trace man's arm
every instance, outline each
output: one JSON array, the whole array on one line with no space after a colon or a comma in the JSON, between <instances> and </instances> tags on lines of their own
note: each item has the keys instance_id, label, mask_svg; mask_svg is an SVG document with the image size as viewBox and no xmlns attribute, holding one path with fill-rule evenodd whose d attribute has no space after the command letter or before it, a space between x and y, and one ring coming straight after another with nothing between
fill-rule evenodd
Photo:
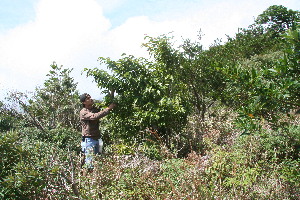
<instances>
[{"instance_id":1,"label":"man's arm","mask_svg":"<svg viewBox=\"0 0 300 200\"><path fill-rule=\"evenodd\" d=\"M110 106L103 110L99 112L95 113L93 113L87 110L84 110L80 111L80 119L83 120L97 120L107 115L108 113L115 107L111 105Z\"/></svg>"}]
</instances>

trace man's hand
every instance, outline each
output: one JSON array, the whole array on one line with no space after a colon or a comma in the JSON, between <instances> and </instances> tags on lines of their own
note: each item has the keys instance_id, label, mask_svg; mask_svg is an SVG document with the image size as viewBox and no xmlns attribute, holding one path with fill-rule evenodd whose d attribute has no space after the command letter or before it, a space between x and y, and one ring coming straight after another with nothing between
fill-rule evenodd
<instances>
[{"instance_id":1,"label":"man's hand","mask_svg":"<svg viewBox=\"0 0 300 200\"><path fill-rule=\"evenodd\" d=\"M115 103L111 103L108 108L111 110L115 108L116 106L117 108L117 104Z\"/></svg>"}]
</instances>

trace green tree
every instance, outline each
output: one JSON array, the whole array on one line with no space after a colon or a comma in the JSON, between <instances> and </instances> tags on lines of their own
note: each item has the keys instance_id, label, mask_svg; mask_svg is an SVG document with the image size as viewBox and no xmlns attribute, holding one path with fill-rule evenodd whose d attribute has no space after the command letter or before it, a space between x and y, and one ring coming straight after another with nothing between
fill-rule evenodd
<instances>
[{"instance_id":1,"label":"green tree","mask_svg":"<svg viewBox=\"0 0 300 200\"><path fill-rule=\"evenodd\" d=\"M271 6L267 9L261 14L257 17L256 22L257 24L261 24L266 25L267 32L268 31L269 31L277 33L281 33L289 29L295 30L300 21L299 22L300 16L300 12L298 11L294 11L290 9L289 10L285 7L281 5L275 5Z\"/></svg>"},{"instance_id":2,"label":"green tree","mask_svg":"<svg viewBox=\"0 0 300 200\"><path fill-rule=\"evenodd\" d=\"M169 137L181 130L186 122L188 112L185 107L185 102L173 89L174 87L173 76L164 74L160 66L143 58L136 58L132 56L124 56L120 60L114 61L109 58L100 58L100 62L106 64L108 68L112 71L111 75L105 71L98 69L86 69L88 76L93 76L99 87L104 90L103 92L107 94L110 90L115 90L118 95L115 100L119 105L117 109L108 117L112 124L112 129L111 136L117 138L122 138L128 141L139 141L152 134L151 130L159 132L159 140L166 144L169 144ZM103 103L109 103L111 100L108 94Z\"/></svg>"},{"instance_id":3,"label":"green tree","mask_svg":"<svg viewBox=\"0 0 300 200\"><path fill-rule=\"evenodd\" d=\"M76 89L77 85L72 77L70 77L70 73L72 70L67 69L63 69L61 65L60 67L55 63L51 64L51 69L47 75L50 78L44 81L44 87L36 88L35 94L30 99L25 93L11 93L11 100L17 103L18 105L23 111L22 111L24 119L29 123L45 132L50 129L54 129L58 127L67 127L75 129L79 129L78 114L80 106L78 101L79 95Z\"/></svg>"},{"instance_id":4,"label":"green tree","mask_svg":"<svg viewBox=\"0 0 300 200\"><path fill-rule=\"evenodd\" d=\"M165 76L172 76L172 91L176 91L174 94L181 97L185 102L185 107L189 112L189 122L183 125L188 128L177 134L178 138L177 142L182 144L182 150L178 153L184 155L192 150L197 151L203 147L203 136L208 130L207 122L210 121L212 116L219 116L220 100L223 95L224 97L223 91L225 87L225 77L220 69L223 64L219 52L222 48L211 48L211 50L203 50L201 43L198 41L193 42L188 39L183 40L181 45L177 47L174 47L173 38L165 36L154 38L148 37L148 42L143 45L147 47L150 54L164 75Z\"/></svg>"},{"instance_id":5,"label":"green tree","mask_svg":"<svg viewBox=\"0 0 300 200\"><path fill-rule=\"evenodd\" d=\"M279 116L299 107L299 49L299 29L293 30L290 29L287 33L275 38L267 32L262 34L258 37L253 34L253 38L247 41L243 40L245 35L238 33L239 37L234 38L225 44L222 51L235 53L236 52L240 55L246 52L245 56L235 57L227 56L228 61L225 61L221 68L226 77L226 88L224 92L227 96L227 104L236 108L241 114L242 120L247 119L242 123L248 126L254 123L258 124L262 118L267 120L277 126L279 121ZM255 42L256 49L251 48ZM259 37L265 39L260 41ZM257 51L260 47L262 50Z\"/></svg>"}]
</instances>

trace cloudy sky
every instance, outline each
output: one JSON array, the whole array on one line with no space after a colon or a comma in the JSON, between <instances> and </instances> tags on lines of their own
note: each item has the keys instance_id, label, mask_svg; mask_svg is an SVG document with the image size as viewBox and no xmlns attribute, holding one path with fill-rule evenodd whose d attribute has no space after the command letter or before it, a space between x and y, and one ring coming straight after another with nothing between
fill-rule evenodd
<instances>
[{"instance_id":1,"label":"cloudy sky","mask_svg":"<svg viewBox=\"0 0 300 200\"><path fill-rule=\"evenodd\" d=\"M54 61L59 65L74 69L72 75L77 83L80 93L87 92L96 98L100 98L100 91L91 78L87 78L82 72L84 68L103 67L97 62L98 57L109 57L113 59L119 59L122 53L131 54L137 57L141 56L145 57L148 55L145 49L141 47L146 34L153 37L171 32L175 39L188 38L195 41L200 29L204 35L201 42L206 48L218 38L224 38L228 35L233 36L239 28L245 28L253 22L255 18L271 5L281 5L294 10L300 10L300 0L294 0L0 0L0 101L8 91L34 91L35 87L42 86L51 65Z\"/></svg>"}]
</instances>

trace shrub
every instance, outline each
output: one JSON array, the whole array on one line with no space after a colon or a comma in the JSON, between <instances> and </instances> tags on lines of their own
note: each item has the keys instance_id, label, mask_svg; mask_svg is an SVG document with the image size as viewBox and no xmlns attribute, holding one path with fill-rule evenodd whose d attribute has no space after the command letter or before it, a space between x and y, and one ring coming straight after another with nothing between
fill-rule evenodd
<instances>
[{"instance_id":1,"label":"shrub","mask_svg":"<svg viewBox=\"0 0 300 200\"><path fill-rule=\"evenodd\" d=\"M72 196L78 196L78 191L74 184L74 169L80 166L80 158L73 152L69 151L65 148L63 149L59 148L57 144L44 141L35 140L27 136L27 137L16 132L8 132L5 134L1 135L0 144L0 149L2 153L0 169L0 198L7 199L46 199L48 195L55 199L66 199Z\"/></svg>"}]
</instances>

